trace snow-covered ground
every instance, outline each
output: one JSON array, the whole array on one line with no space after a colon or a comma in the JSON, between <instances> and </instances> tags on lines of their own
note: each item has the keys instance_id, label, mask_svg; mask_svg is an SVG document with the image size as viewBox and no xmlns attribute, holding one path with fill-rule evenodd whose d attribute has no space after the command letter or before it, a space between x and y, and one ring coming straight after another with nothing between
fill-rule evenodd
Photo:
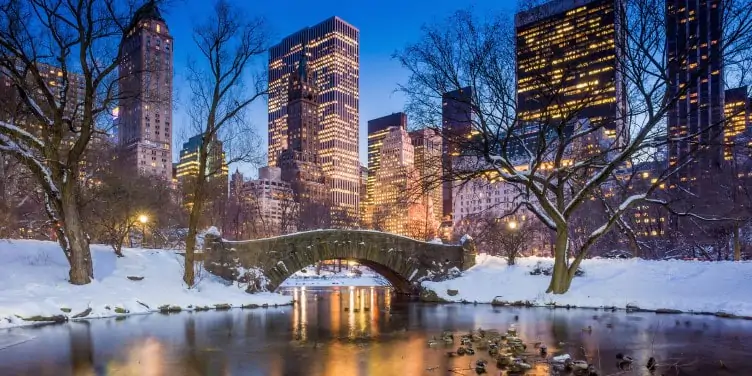
<instances>
[{"instance_id":1,"label":"snow-covered ground","mask_svg":"<svg viewBox=\"0 0 752 376\"><path fill-rule=\"evenodd\" d=\"M625 308L630 305L645 309L674 309L689 312L720 312L743 316L752 316L752 262L650 261L638 259L596 259L583 261L581 268L585 274L573 280L570 291L563 295L546 294L550 276L529 274L539 262L545 266L553 266L553 259L532 257L518 259L517 265L509 266L500 258L479 254L475 266L464 272L461 277L443 282L424 282L423 286L435 291L439 297L449 301L491 302L498 296L498 300L507 302L528 301L536 305L554 304L561 305L575 305L579 307L610 307ZM454 296L449 295L448 290L457 290Z\"/></svg>"},{"instance_id":2,"label":"snow-covered ground","mask_svg":"<svg viewBox=\"0 0 752 376\"><path fill-rule=\"evenodd\" d=\"M333 286L359 286L357 287L366 286L385 286L389 284L379 277L369 276L357 277L352 277L310 278L289 278L282 283L280 287L311 286L315 287L320 286L320 287Z\"/></svg>"},{"instance_id":3,"label":"snow-covered ground","mask_svg":"<svg viewBox=\"0 0 752 376\"><path fill-rule=\"evenodd\" d=\"M178 306L185 310L201 307L214 308L216 304L228 304L233 307L254 304L291 304L291 297L273 293L249 294L234 285L227 285L220 279L204 272L198 286L193 289L186 289L182 282L182 258L173 251L130 249L124 249L125 258L117 258L108 246L92 245L95 280L84 286L75 286L68 283L68 263L57 243L31 240L0 240L0 328L25 325L34 323L21 319L39 316L64 315L70 317L92 308L87 318L116 316L126 312L131 314L154 312L164 305ZM129 276L144 279L136 281L128 279Z\"/></svg>"},{"instance_id":4,"label":"snow-covered ground","mask_svg":"<svg viewBox=\"0 0 752 376\"><path fill-rule=\"evenodd\" d=\"M325 270L321 270L319 275L315 275L315 266L310 266L301 271L294 273L291 277L284 281L280 287L311 286L315 287L338 286L385 286L389 283L382 277L369 269L365 267L360 266L361 275L358 275L348 270L344 270L340 272L334 272Z\"/></svg>"}]
</instances>

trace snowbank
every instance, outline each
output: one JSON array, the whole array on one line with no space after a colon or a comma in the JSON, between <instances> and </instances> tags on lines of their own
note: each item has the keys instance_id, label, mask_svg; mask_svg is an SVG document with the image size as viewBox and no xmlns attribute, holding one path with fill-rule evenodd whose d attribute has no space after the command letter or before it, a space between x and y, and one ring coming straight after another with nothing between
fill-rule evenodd
<instances>
[{"instance_id":1,"label":"snowbank","mask_svg":"<svg viewBox=\"0 0 752 376\"><path fill-rule=\"evenodd\" d=\"M182 282L182 257L171 251L156 250L124 249L125 258L117 258L108 246L92 245L95 280L84 286L75 286L68 283L68 263L57 243L31 240L0 240L0 328L33 324L20 318L45 317L64 315L70 317L90 309L87 318L109 317L124 314L146 313L158 311L161 306L179 307L184 310L208 307L213 308L218 304L240 307L244 305L291 304L291 297L272 293L248 294L236 286L226 284L220 279L204 271L198 286L193 289L186 289Z\"/></svg>"},{"instance_id":2,"label":"snowbank","mask_svg":"<svg viewBox=\"0 0 752 376\"><path fill-rule=\"evenodd\" d=\"M709 262L672 260L668 261L597 259L583 261L581 267L585 274L573 280L570 291L563 295L546 294L550 276L529 274L540 262L544 267L553 265L553 259L533 257L518 259L517 265L510 266L501 258L479 254L475 266L464 272L461 277L441 282L424 282L423 286L436 292L437 296L448 301L492 302L497 295L501 301L509 302L528 301L536 305L554 304L561 305L575 305L579 307L611 307L624 308L628 305L650 310L667 309L695 312L725 313L742 316L752 316L752 294L749 290L752 280L752 262ZM456 290L451 297L446 290Z\"/></svg>"}]
</instances>

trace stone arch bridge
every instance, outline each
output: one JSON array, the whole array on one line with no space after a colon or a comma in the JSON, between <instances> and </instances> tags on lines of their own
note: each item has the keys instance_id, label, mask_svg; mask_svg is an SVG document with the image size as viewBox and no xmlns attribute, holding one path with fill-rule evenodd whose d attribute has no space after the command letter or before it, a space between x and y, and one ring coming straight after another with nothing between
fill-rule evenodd
<instances>
[{"instance_id":1,"label":"stone arch bridge","mask_svg":"<svg viewBox=\"0 0 752 376\"><path fill-rule=\"evenodd\" d=\"M248 283L248 292L273 291L286 279L296 272L319 261L338 259L354 260L380 274L387 279L398 292L405 293L416 292L421 281L447 278L474 265L476 252L472 239L468 238L460 245L448 245L428 243L397 235L367 230L317 230L270 238L245 241L229 241L215 237L207 236L204 243L204 264L206 270L227 280Z\"/></svg>"}]
</instances>

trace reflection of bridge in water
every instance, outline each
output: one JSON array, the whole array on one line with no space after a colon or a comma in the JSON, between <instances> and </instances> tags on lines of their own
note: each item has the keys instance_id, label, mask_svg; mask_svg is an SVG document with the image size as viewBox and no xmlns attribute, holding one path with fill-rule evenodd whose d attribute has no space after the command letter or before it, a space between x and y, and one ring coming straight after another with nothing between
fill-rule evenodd
<instances>
[{"instance_id":1,"label":"reflection of bridge in water","mask_svg":"<svg viewBox=\"0 0 752 376\"><path fill-rule=\"evenodd\" d=\"M271 238L245 241L229 241L213 237L205 238L204 262L207 270L228 280L247 282L250 292L276 289L282 282L297 271L321 261L338 259L353 260L384 276L399 293L412 293L421 281L447 277L458 271L466 270L475 264L475 247L472 240L467 240L461 245L447 245L423 242L397 235L367 230L317 230Z\"/></svg>"}]
</instances>

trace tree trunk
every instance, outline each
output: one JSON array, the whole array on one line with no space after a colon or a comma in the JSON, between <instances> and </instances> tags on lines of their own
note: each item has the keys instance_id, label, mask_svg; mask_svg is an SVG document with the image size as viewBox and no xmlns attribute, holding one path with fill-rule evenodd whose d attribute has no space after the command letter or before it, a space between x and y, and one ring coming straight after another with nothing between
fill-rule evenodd
<instances>
[{"instance_id":1,"label":"tree trunk","mask_svg":"<svg viewBox=\"0 0 752 376\"><path fill-rule=\"evenodd\" d=\"M734 261L741 261L741 253L740 230L740 226L738 221L735 221L734 224L733 242L734 256Z\"/></svg>"},{"instance_id":2,"label":"tree trunk","mask_svg":"<svg viewBox=\"0 0 752 376\"><path fill-rule=\"evenodd\" d=\"M186 246L183 281L189 288L193 286L195 282L194 267L194 258L195 240L197 231L195 226L190 226L187 235L186 242Z\"/></svg>"},{"instance_id":3,"label":"tree trunk","mask_svg":"<svg viewBox=\"0 0 752 376\"><path fill-rule=\"evenodd\" d=\"M188 232L186 242L184 274L183 279L189 289L195 285L195 276L194 267L196 239L200 217L202 213L203 204L205 199L204 194L204 185L206 178L205 172L207 160L207 150L206 139L199 150L199 168L194 185L191 210L189 215Z\"/></svg>"},{"instance_id":4,"label":"tree trunk","mask_svg":"<svg viewBox=\"0 0 752 376\"><path fill-rule=\"evenodd\" d=\"M643 256L640 247L635 238L632 234L631 234L627 236L629 244L629 246L632 252L632 256L637 258Z\"/></svg>"},{"instance_id":5,"label":"tree trunk","mask_svg":"<svg viewBox=\"0 0 752 376\"><path fill-rule=\"evenodd\" d=\"M195 283L194 266L196 238L201 210L201 200L194 195L194 202L189 217L188 232L186 240L185 267L183 280L189 288L193 287Z\"/></svg>"},{"instance_id":6,"label":"tree trunk","mask_svg":"<svg viewBox=\"0 0 752 376\"><path fill-rule=\"evenodd\" d=\"M83 224L80 218L75 192L75 182L69 181L65 183L60 193L61 197L61 205L64 219L63 230L65 236L64 243L65 251L70 264L69 279L71 284L78 285L84 285L90 283L93 276L93 266L88 239L83 227Z\"/></svg>"},{"instance_id":7,"label":"tree trunk","mask_svg":"<svg viewBox=\"0 0 752 376\"><path fill-rule=\"evenodd\" d=\"M122 247L123 243L121 240L121 242L114 244L113 247L114 252L118 258L123 257L124 257L123 253L122 252Z\"/></svg>"},{"instance_id":8,"label":"tree trunk","mask_svg":"<svg viewBox=\"0 0 752 376\"><path fill-rule=\"evenodd\" d=\"M554 267L549 286L546 292L548 293L561 294L566 293L569 287L567 262L568 246L569 240L566 226L559 225L557 228L554 250Z\"/></svg>"}]
</instances>

